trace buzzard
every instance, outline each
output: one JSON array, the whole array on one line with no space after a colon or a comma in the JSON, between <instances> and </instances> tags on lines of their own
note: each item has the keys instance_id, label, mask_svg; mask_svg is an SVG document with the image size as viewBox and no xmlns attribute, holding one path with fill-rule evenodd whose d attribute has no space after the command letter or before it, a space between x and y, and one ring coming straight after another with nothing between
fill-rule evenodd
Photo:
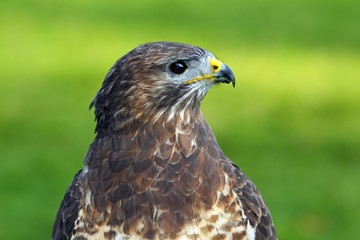
<instances>
[{"instance_id":1,"label":"buzzard","mask_svg":"<svg viewBox=\"0 0 360 240\"><path fill-rule=\"evenodd\" d=\"M53 228L52 239L189 239L277 239L270 214L258 190L245 174L224 155L200 110L201 101L212 86L221 83L231 83L235 86L235 77L229 67L215 58L213 54L201 48L180 43L162 42L154 42L141 45L128 53L117 61L107 74L101 88L89 107L95 107L96 127L96 136L85 157L83 169L76 174L61 203Z\"/></svg>"}]
</instances>

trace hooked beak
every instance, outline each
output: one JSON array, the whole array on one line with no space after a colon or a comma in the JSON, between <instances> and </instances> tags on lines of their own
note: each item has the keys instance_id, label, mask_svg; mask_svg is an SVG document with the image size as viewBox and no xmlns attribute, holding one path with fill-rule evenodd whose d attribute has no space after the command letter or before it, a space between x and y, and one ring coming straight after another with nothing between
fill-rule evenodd
<instances>
[{"instance_id":1,"label":"hooked beak","mask_svg":"<svg viewBox=\"0 0 360 240\"><path fill-rule=\"evenodd\" d=\"M213 77L215 83L228 83L226 84L232 83L233 87L235 87L235 78L234 74L230 68L226 65L223 62L220 67L220 70L214 73Z\"/></svg>"}]
</instances>

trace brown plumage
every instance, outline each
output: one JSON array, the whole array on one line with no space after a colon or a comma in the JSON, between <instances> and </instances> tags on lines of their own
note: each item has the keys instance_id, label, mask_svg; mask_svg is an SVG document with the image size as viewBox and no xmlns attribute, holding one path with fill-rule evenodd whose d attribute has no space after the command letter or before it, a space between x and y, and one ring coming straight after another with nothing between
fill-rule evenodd
<instances>
[{"instance_id":1,"label":"brown plumage","mask_svg":"<svg viewBox=\"0 0 360 240\"><path fill-rule=\"evenodd\" d=\"M200 110L201 101L211 87L219 83L235 83L234 75L228 67L219 61L210 53L200 48L178 43L158 42L141 45L118 60L108 73L101 88L91 105L95 107L97 135L85 157L83 169L77 173L62 202L54 223L52 239L277 239L270 214L260 194L248 177L223 154Z\"/></svg>"}]
</instances>

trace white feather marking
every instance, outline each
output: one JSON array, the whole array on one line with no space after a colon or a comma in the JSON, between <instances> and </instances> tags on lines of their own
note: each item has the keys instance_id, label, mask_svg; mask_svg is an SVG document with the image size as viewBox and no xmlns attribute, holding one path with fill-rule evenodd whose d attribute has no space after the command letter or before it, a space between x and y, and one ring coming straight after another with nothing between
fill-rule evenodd
<instances>
[{"instance_id":1,"label":"white feather marking","mask_svg":"<svg viewBox=\"0 0 360 240\"><path fill-rule=\"evenodd\" d=\"M185 109L183 109L181 110L179 116L180 114L180 118L183 123L184 119L184 115Z\"/></svg>"},{"instance_id":2,"label":"white feather marking","mask_svg":"<svg viewBox=\"0 0 360 240\"><path fill-rule=\"evenodd\" d=\"M155 117L153 123L157 122L157 121L165 112L165 110L162 110L158 112Z\"/></svg>"},{"instance_id":3,"label":"white feather marking","mask_svg":"<svg viewBox=\"0 0 360 240\"><path fill-rule=\"evenodd\" d=\"M176 112L176 107L174 106L172 107L171 107L169 116L168 117L167 121L169 122L173 120Z\"/></svg>"},{"instance_id":4,"label":"white feather marking","mask_svg":"<svg viewBox=\"0 0 360 240\"><path fill-rule=\"evenodd\" d=\"M195 138L191 140L191 146L196 148L197 146L196 136Z\"/></svg>"},{"instance_id":5,"label":"white feather marking","mask_svg":"<svg viewBox=\"0 0 360 240\"><path fill-rule=\"evenodd\" d=\"M89 191L87 191L85 197L85 206L89 206L91 203L91 192Z\"/></svg>"},{"instance_id":6,"label":"white feather marking","mask_svg":"<svg viewBox=\"0 0 360 240\"><path fill-rule=\"evenodd\" d=\"M247 223L246 231L246 235L248 240L255 240L256 229L252 226L251 225L249 220Z\"/></svg>"}]
</instances>

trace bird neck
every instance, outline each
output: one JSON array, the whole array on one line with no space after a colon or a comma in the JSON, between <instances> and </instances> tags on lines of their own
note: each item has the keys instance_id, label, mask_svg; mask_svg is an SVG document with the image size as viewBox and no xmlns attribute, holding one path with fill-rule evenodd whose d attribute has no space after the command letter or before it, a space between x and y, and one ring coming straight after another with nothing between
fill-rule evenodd
<instances>
[{"instance_id":1,"label":"bird neck","mask_svg":"<svg viewBox=\"0 0 360 240\"><path fill-rule=\"evenodd\" d=\"M151 206L156 206L166 213L163 217L163 222L175 222L179 220L173 212L183 212L185 216L193 216L193 207L210 208L217 200L217 190L224 188L225 181L223 169L219 168L226 158L220 149L210 128L200 112L191 117L189 122L177 117L172 121L165 121L161 119L151 124L144 124L135 129L116 131L106 135L96 137L89 150L84 162L85 188L89 188L91 192L100 196L92 200L91 204L97 212L103 212L110 206L118 206L121 201L124 208L135 209L134 216L142 211L150 211ZM134 204L146 199L146 204L133 206ZM182 222L192 220L183 218ZM97 201L97 199L106 199L106 201Z\"/></svg>"},{"instance_id":2,"label":"bird neck","mask_svg":"<svg viewBox=\"0 0 360 240\"><path fill-rule=\"evenodd\" d=\"M165 161L171 161L174 156L178 156L182 158L187 158L194 154L194 152L205 151L208 149L219 149L215 156L220 157L222 153L212 132L209 126L206 122L200 110L189 113L185 112L178 115L163 115L155 121L151 121L141 124L135 121L133 125L119 130L111 130L100 132L97 135L89 150L88 154L85 158L84 163L90 167L93 165L98 167L99 161L120 161L130 159L134 162L146 159L161 159ZM101 152L101 156L96 154Z\"/></svg>"}]
</instances>

